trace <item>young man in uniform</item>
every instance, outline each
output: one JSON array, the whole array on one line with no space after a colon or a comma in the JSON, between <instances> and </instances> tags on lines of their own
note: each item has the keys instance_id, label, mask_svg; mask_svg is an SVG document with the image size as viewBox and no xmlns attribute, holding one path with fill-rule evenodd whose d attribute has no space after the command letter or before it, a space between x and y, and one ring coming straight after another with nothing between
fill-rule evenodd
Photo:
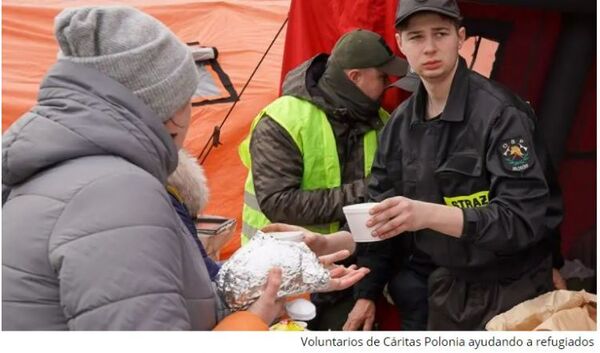
<instances>
[{"instance_id":1,"label":"young man in uniform","mask_svg":"<svg viewBox=\"0 0 600 353\"><path fill-rule=\"evenodd\" d=\"M374 227L373 235L387 240L358 247L358 264L371 268L371 274L355 287L355 296L358 300L349 316L345 329L368 328L375 311L373 299L390 279L390 291L397 304L409 311L408 319L413 329L424 329L443 330L483 329L489 319L519 303L553 289L550 235L563 218L560 200L551 195L548 187L546 157L535 134L535 116L529 105L503 87L468 69L458 52L466 37L459 9L455 1L425 0L401 0L395 21L397 45L421 80L418 90L395 111L390 122L383 130L368 189L370 199L382 202L372 210L368 226ZM392 279L391 260L403 255L404 268ZM401 255L398 250L402 245L406 252Z\"/></svg>"},{"instance_id":2,"label":"young man in uniform","mask_svg":"<svg viewBox=\"0 0 600 353\"><path fill-rule=\"evenodd\" d=\"M283 95L263 109L253 122L250 134L240 147L240 156L248 168L243 213L242 244L252 237L257 230L272 222L281 222L304 226L323 234L335 232L345 221L342 206L364 202L366 198L366 179L369 174L377 144L377 133L388 119L388 115L380 106L379 100L387 84L387 75L404 76L408 63L394 55L381 36L371 31L358 29L343 35L334 47L331 55L319 54L289 72L283 84ZM353 303L351 292L345 294L349 300L338 313L327 315L328 308L338 305L341 293L323 300L323 307L317 302L319 317L333 317L332 321L326 320L317 325L311 325L312 329L340 329Z\"/></svg>"}]
</instances>

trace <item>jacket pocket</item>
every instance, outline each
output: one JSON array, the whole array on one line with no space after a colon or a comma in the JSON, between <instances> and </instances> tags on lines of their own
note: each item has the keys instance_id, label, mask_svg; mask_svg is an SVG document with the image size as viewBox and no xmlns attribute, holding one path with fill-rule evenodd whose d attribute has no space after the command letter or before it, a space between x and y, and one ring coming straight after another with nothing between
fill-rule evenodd
<instances>
[{"instance_id":1,"label":"jacket pocket","mask_svg":"<svg viewBox=\"0 0 600 353\"><path fill-rule=\"evenodd\" d=\"M489 182L483 170L483 162L481 156L474 154L453 154L437 168L434 173L445 204L451 206L463 208L468 208L486 206L489 202Z\"/></svg>"}]
</instances>

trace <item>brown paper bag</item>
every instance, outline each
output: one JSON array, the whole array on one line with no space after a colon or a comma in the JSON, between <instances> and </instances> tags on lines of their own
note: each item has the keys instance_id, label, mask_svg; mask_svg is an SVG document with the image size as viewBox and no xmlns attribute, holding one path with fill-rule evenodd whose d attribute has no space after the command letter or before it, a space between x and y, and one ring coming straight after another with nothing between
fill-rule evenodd
<instances>
[{"instance_id":1,"label":"brown paper bag","mask_svg":"<svg viewBox=\"0 0 600 353\"><path fill-rule=\"evenodd\" d=\"M565 290L557 290L542 295L517 305L506 312L496 316L486 324L486 330L507 330L511 331L516 330L524 331L539 330L596 330L596 295L581 291L577 292Z\"/></svg>"},{"instance_id":2,"label":"brown paper bag","mask_svg":"<svg viewBox=\"0 0 600 353\"><path fill-rule=\"evenodd\" d=\"M587 331L596 330L596 322L588 316L588 312L586 308L577 307L560 311L554 314L548 319L534 329L536 331Z\"/></svg>"}]
</instances>

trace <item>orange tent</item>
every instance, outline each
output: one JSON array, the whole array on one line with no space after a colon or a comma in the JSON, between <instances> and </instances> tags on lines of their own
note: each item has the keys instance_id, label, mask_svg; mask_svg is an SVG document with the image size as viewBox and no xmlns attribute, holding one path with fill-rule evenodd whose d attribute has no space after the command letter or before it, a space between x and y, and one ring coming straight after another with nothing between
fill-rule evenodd
<instances>
[{"instance_id":1,"label":"orange tent","mask_svg":"<svg viewBox=\"0 0 600 353\"><path fill-rule=\"evenodd\" d=\"M171 0L131 0L125 2L139 8L162 21L185 42L199 42L201 46L216 47L219 53L218 62L239 94L271 43L276 38L274 43L255 75L223 126L220 139L222 145L213 149L204 162L212 197L207 208L206 213L237 218L238 229L232 240L222 251L222 257L226 258L239 247L239 226L241 219L243 188L246 172L237 154L237 146L246 135L251 121L261 108L277 97L278 93L285 35L285 29L277 36L288 15L289 0L247 1ZM66 0L4 0L2 6L2 72L2 96L2 126L3 132L35 103L38 87L47 70L56 60L57 46L53 33L53 18L65 7L73 6L73 2ZM233 103L224 103L204 105L193 109L192 123L184 146L194 155L198 156L211 136L214 126L220 125ZM123 4L125 1L84 1L76 1L77 6L94 5Z\"/></svg>"}]
</instances>

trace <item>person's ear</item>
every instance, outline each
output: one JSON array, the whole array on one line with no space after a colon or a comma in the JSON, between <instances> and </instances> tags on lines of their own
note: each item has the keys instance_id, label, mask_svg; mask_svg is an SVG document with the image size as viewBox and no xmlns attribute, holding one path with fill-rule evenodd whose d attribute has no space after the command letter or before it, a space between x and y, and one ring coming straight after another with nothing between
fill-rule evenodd
<instances>
[{"instance_id":1,"label":"person's ear","mask_svg":"<svg viewBox=\"0 0 600 353\"><path fill-rule=\"evenodd\" d=\"M396 45L397 43L398 48L401 52L402 54L406 56L403 50L402 45L402 41L401 34L398 32L396 32L395 35Z\"/></svg>"},{"instance_id":2,"label":"person's ear","mask_svg":"<svg viewBox=\"0 0 600 353\"><path fill-rule=\"evenodd\" d=\"M458 33L459 45L458 47L460 50L463 44L466 39L466 31L465 27L461 27L458 29Z\"/></svg>"},{"instance_id":3,"label":"person's ear","mask_svg":"<svg viewBox=\"0 0 600 353\"><path fill-rule=\"evenodd\" d=\"M347 70L346 74L349 79L353 82L356 83L360 78L360 74L361 76L360 70L356 69L349 69L351 70Z\"/></svg>"}]
</instances>

